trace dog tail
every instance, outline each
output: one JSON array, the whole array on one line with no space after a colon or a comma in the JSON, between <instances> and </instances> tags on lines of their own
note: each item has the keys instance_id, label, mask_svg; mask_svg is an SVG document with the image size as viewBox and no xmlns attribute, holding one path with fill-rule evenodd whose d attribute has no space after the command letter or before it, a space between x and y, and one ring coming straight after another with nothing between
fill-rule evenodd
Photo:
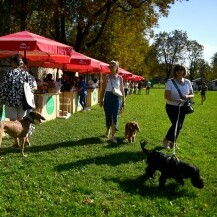
<instances>
[{"instance_id":1,"label":"dog tail","mask_svg":"<svg viewBox=\"0 0 217 217\"><path fill-rule=\"evenodd\" d=\"M145 147L147 145L147 141L145 140L141 140L140 143L142 149L145 153L149 153L149 149L148 151Z\"/></svg>"}]
</instances>

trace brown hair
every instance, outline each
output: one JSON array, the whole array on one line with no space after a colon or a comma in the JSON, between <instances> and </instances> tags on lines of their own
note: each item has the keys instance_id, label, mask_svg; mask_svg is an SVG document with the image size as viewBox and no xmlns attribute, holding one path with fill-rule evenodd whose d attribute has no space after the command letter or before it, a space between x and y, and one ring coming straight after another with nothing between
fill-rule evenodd
<instances>
[{"instance_id":1,"label":"brown hair","mask_svg":"<svg viewBox=\"0 0 217 217\"><path fill-rule=\"evenodd\" d=\"M176 72L182 70L184 71L183 77L184 77L188 74L187 73L185 66L178 64L174 66L173 71L173 77L177 77L177 76Z\"/></svg>"},{"instance_id":2,"label":"brown hair","mask_svg":"<svg viewBox=\"0 0 217 217\"><path fill-rule=\"evenodd\" d=\"M21 57L18 55L16 55L12 57L11 61L13 62L18 66L22 66L23 65L23 61Z\"/></svg>"}]
</instances>

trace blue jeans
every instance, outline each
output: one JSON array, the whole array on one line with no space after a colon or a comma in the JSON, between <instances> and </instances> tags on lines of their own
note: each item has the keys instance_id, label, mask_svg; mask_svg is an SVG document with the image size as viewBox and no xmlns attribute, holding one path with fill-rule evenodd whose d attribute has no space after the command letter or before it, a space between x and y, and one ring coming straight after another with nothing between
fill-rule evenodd
<instances>
[{"instance_id":1,"label":"blue jeans","mask_svg":"<svg viewBox=\"0 0 217 217\"><path fill-rule=\"evenodd\" d=\"M83 111L86 107L86 98L87 94L85 93L81 93L80 95L80 99L79 103L80 103L83 109Z\"/></svg>"},{"instance_id":2,"label":"blue jeans","mask_svg":"<svg viewBox=\"0 0 217 217\"><path fill-rule=\"evenodd\" d=\"M118 116L120 109L121 102L120 97L119 97L115 95L111 92L105 92L104 101L104 109L106 121L106 128L108 129L110 128L112 124L112 119L113 121L116 129L117 131L117 122Z\"/></svg>"}]
</instances>

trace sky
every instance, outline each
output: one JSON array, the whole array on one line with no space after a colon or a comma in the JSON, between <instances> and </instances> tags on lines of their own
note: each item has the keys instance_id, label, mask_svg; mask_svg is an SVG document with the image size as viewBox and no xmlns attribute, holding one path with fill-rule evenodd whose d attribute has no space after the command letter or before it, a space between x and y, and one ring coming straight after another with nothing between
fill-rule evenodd
<instances>
[{"instance_id":1,"label":"sky","mask_svg":"<svg viewBox=\"0 0 217 217\"><path fill-rule=\"evenodd\" d=\"M186 31L189 40L196 40L200 44L204 46L204 59L210 63L211 63L211 58L217 51L217 0L188 0L190 1L176 2L170 8L168 17L163 17L159 19L157 28L154 28L154 32L157 33L165 31L166 32L170 32L174 30L179 30Z\"/></svg>"}]
</instances>

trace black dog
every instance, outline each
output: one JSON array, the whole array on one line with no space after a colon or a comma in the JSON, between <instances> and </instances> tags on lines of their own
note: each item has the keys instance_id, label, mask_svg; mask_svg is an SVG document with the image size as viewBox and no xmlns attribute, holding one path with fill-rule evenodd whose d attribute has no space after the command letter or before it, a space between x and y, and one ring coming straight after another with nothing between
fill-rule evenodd
<instances>
[{"instance_id":1,"label":"black dog","mask_svg":"<svg viewBox=\"0 0 217 217\"><path fill-rule=\"evenodd\" d=\"M146 149L145 146L147 142L142 140L140 143L141 145L142 150L147 154L147 163L146 172L143 177L144 179L145 180L149 178L154 178L155 171L158 170L162 173L161 174L159 180L159 187L164 187L168 178L173 178L179 183L183 185L184 185L184 179L189 178L190 178L193 185L195 187L200 189L204 187L203 179L200 176L199 169L180 160L173 155L174 156L167 155L161 152L157 151L151 151Z\"/></svg>"}]
</instances>

